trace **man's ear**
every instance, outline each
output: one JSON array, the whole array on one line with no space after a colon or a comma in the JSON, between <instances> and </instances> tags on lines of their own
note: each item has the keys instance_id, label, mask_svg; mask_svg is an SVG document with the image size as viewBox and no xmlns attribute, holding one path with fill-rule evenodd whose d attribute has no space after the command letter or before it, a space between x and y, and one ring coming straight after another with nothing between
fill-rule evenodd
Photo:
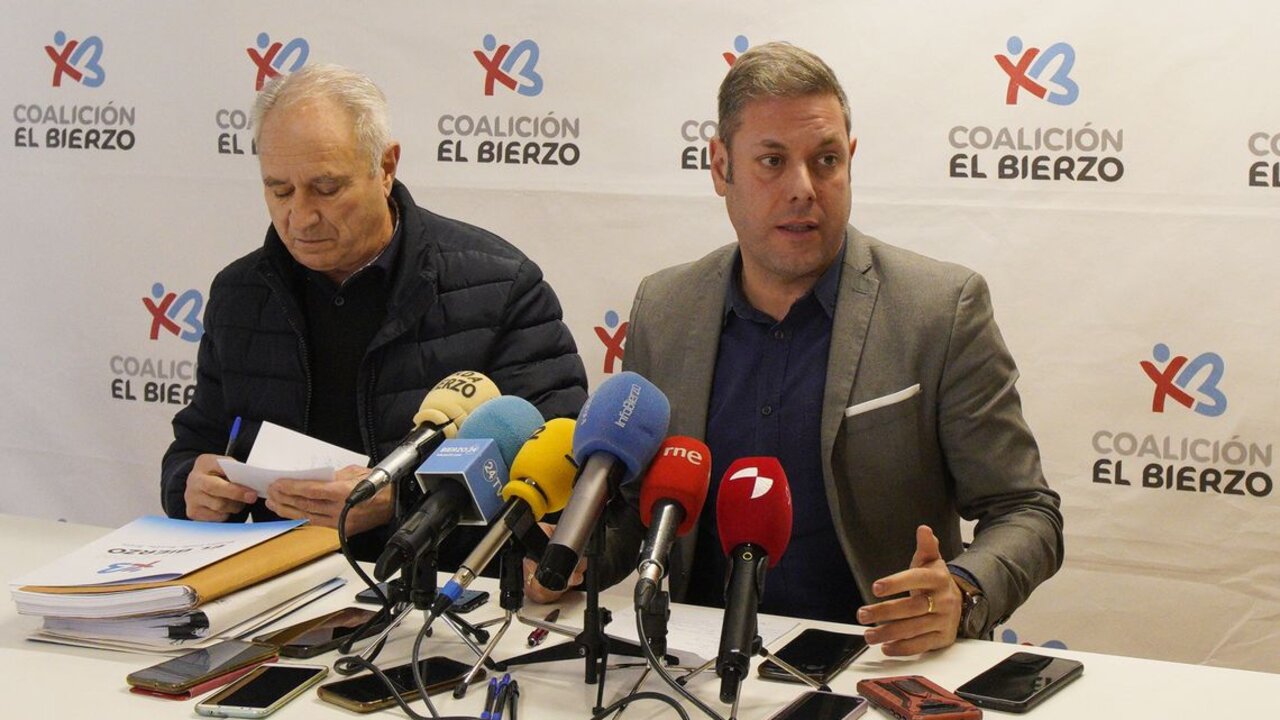
<instances>
[{"instance_id":1,"label":"man's ear","mask_svg":"<svg viewBox=\"0 0 1280 720\"><path fill-rule=\"evenodd\" d=\"M727 192L727 185L732 182L732 168L729 157L728 147L720 137L716 136L712 138L710 146L710 155L711 175L717 195L724 197Z\"/></svg>"},{"instance_id":2,"label":"man's ear","mask_svg":"<svg viewBox=\"0 0 1280 720\"><path fill-rule=\"evenodd\" d=\"M380 163L380 168L383 173L381 180L385 196L389 197L394 180L399 161L401 148L398 142L392 141L388 145L384 150Z\"/></svg>"}]
</instances>

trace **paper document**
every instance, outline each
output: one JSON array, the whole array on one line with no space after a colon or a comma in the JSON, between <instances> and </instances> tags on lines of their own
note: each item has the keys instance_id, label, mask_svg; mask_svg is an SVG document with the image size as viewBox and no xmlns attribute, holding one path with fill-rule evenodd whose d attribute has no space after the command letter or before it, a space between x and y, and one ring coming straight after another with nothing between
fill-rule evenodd
<instances>
[{"instance_id":1,"label":"paper document","mask_svg":"<svg viewBox=\"0 0 1280 720\"><path fill-rule=\"evenodd\" d=\"M368 466L368 457L269 422L263 422L246 463L224 458L218 463L230 481L253 489L261 497L266 497L268 485L281 478L325 481L332 481L336 470L349 465Z\"/></svg>"},{"instance_id":2,"label":"paper document","mask_svg":"<svg viewBox=\"0 0 1280 720\"><path fill-rule=\"evenodd\" d=\"M296 607L294 601L301 598L315 599L317 589L322 588L326 593L346 583L341 577L347 566L341 555L331 554L284 574L233 593L204 605L194 611L140 617L98 618L79 619L75 618L45 617L43 630L64 636L124 640L152 646L167 646L208 637L222 636L233 632L235 628L248 625L255 629L279 618L280 613Z\"/></svg>"},{"instance_id":3,"label":"paper document","mask_svg":"<svg viewBox=\"0 0 1280 720\"><path fill-rule=\"evenodd\" d=\"M270 539L300 525L303 521L284 521L248 524L201 522L149 516L141 518L50 563L10 582L11 591L26 586L92 586L173 580Z\"/></svg>"}]
</instances>

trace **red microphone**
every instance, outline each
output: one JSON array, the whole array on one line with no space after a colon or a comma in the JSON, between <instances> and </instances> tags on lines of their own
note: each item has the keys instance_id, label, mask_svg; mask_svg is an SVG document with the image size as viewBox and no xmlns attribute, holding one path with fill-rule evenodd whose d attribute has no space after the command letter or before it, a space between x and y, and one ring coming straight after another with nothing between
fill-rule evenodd
<instances>
[{"instance_id":1,"label":"red microphone","mask_svg":"<svg viewBox=\"0 0 1280 720\"><path fill-rule=\"evenodd\" d=\"M791 497L786 476L778 460L770 456L738 459L726 471L720 485L717 500L717 521L721 543L729 563L729 574L726 586L726 604L716 669L721 679L720 701L732 704L736 699L740 683L748 674L751 656L755 654L757 634L756 613L763 592L766 568L775 566L784 553L790 538L792 523Z\"/></svg>"},{"instance_id":2,"label":"red microphone","mask_svg":"<svg viewBox=\"0 0 1280 720\"><path fill-rule=\"evenodd\" d=\"M667 575L666 561L675 538L687 534L699 518L708 490L711 461L709 448L699 440L684 436L672 436L663 442L642 482L640 501L641 519L650 531L641 549L638 567L640 575L635 591L636 608L646 607L657 592L659 583Z\"/></svg>"}]
</instances>

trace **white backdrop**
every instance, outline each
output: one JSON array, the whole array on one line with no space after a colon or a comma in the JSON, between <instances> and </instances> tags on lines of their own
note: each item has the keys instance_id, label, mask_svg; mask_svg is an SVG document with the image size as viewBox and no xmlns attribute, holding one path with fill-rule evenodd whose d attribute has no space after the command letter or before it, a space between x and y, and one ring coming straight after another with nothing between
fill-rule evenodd
<instances>
[{"instance_id":1,"label":"white backdrop","mask_svg":"<svg viewBox=\"0 0 1280 720\"><path fill-rule=\"evenodd\" d=\"M7 251L0 284L4 336L0 446L7 473L0 511L112 525L158 510L158 464L192 369L203 300L214 272L259 244L267 223L243 113L252 102L259 65L288 73L299 60L343 63L373 75L390 97L394 132L404 145L401 175L423 205L499 232L537 260L558 291L594 383L606 372L606 343L642 275L731 241L733 235L700 161L727 59L751 44L786 38L819 53L836 69L850 94L859 149L854 164L854 224L884 240L981 270L991 283L1002 328L1023 372L1022 395L1052 485L1064 495L1068 563L999 634L1009 640L1280 672L1280 510L1273 478L1280 370L1280 294L1274 290L1280 223L1280 58L1273 49L1280 5L1225 0L1177 10L1163 4L1084 0L1051 10L1013 1L937 2L654 2L624 6L562 2L381 2L371 9L313 3L7 2L0 35L0 103L5 125L0 202ZM560 164L483 162L514 141ZM497 67L490 95L482 61Z\"/></svg>"}]
</instances>

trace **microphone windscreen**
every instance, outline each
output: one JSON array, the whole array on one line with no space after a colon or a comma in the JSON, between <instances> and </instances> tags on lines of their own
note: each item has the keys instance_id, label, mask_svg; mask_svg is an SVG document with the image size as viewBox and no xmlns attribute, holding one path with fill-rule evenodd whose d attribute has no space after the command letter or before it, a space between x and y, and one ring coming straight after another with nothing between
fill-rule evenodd
<instances>
[{"instance_id":1,"label":"microphone windscreen","mask_svg":"<svg viewBox=\"0 0 1280 720\"><path fill-rule=\"evenodd\" d=\"M792 524L792 503L787 478L779 461L772 457L749 457L736 460L725 472L718 491L716 513L720 540L726 556L732 554L734 548L745 543L751 543L763 548L772 568L780 560L789 542Z\"/></svg>"},{"instance_id":2,"label":"microphone windscreen","mask_svg":"<svg viewBox=\"0 0 1280 720\"><path fill-rule=\"evenodd\" d=\"M445 377L428 392L413 420L415 428L427 422L440 427L446 438L454 437L462 423L470 413L482 404L501 395L499 389L488 377L476 371L460 371Z\"/></svg>"},{"instance_id":3,"label":"microphone windscreen","mask_svg":"<svg viewBox=\"0 0 1280 720\"><path fill-rule=\"evenodd\" d=\"M519 451L511 467L510 480L502 489L503 501L516 497L523 499L531 509L535 520L539 520L547 513L563 510L571 494L577 470L571 455L575 422L567 417L549 421L535 432Z\"/></svg>"},{"instance_id":4,"label":"microphone windscreen","mask_svg":"<svg viewBox=\"0 0 1280 720\"><path fill-rule=\"evenodd\" d=\"M625 371L606 379L589 398L579 414L573 440L573 455L578 465L582 466L590 456L604 451L618 459L626 468L623 483L637 478L649 463L665 436L670 416L670 406L667 398L655 385L637 373Z\"/></svg>"},{"instance_id":5,"label":"microphone windscreen","mask_svg":"<svg viewBox=\"0 0 1280 720\"><path fill-rule=\"evenodd\" d=\"M701 513L708 491L711 460L709 448L702 441L686 436L671 436L662 443L642 482L640 498L641 519L646 527L650 526L654 504L662 500L671 500L677 502L684 508L686 515L677 530L677 535L683 536L691 529Z\"/></svg>"},{"instance_id":6,"label":"microphone windscreen","mask_svg":"<svg viewBox=\"0 0 1280 720\"><path fill-rule=\"evenodd\" d=\"M467 416L455 436L459 439L494 439L505 464L510 467L517 453L530 437L544 422L541 413L528 401L517 396L501 396L484 403Z\"/></svg>"}]
</instances>

